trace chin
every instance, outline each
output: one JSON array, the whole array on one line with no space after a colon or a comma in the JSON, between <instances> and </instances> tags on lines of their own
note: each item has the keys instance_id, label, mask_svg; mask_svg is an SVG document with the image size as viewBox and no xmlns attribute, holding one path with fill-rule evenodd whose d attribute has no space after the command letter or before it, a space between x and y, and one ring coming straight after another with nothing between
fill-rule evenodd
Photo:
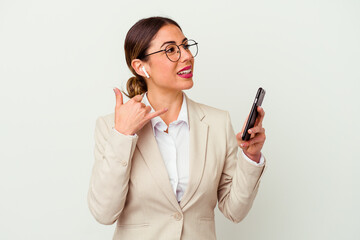
<instances>
[{"instance_id":1,"label":"chin","mask_svg":"<svg viewBox=\"0 0 360 240\"><path fill-rule=\"evenodd\" d=\"M192 88L194 83L193 82L192 78L188 78L186 82L184 82L182 89L184 90L191 89Z\"/></svg>"}]
</instances>

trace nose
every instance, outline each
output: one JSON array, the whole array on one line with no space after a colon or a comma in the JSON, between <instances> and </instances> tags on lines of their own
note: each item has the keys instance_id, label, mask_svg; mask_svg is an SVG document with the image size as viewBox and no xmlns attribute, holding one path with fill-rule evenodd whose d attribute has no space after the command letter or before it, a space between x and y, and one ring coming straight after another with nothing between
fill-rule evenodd
<instances>
[{"instance_id":1,"label":"nose","mask_svg":"<svg viewBox=\"0 0 360 240\"><path fill-rule=\"evenodd\" d=\"M193 57L192 53L184 48L184 46L182 46L180 47L181 55L180 61L183 62L189 61L189 60L193 58Z\"/></svg>"}]
</instances>

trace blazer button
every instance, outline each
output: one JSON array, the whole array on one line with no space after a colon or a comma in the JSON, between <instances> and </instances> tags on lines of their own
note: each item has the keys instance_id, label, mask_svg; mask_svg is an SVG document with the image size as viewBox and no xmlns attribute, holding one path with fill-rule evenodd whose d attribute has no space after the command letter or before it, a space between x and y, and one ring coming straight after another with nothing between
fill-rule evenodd
<instances>
[{"instance_id":1,"label":"blazer button","mask_svg":"<svg viewBox=\"0 0 360 240\"><path fill-rule=\"evenodd\" d=\"M123 166L127 166L127 162L125 161L121 161L121 163Z\"/></svg>"},{"instance_id":2,"label":"blazer button","mask_svg":"<svg viewBox=\"0 0 360 240\"><path fill-rule=\"evenodd\" d=\"M180 220L182 219L182 215L178 212L177 211L174 215L174 218L179 221Z\"/></svg>"}]
</instances>

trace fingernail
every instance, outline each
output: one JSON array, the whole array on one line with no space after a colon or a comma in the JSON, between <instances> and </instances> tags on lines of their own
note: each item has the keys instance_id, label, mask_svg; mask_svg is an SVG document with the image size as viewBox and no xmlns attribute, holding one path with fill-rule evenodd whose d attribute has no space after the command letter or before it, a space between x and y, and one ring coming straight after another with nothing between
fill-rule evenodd
<instances>
[{"instance_id":1,"label":"fingernail","mask_svg":"<svg viewBox=\"0 0 360 240\"><path fill-rule=\"evenodd\" d=\"M115 88L114 86L113 90L115 94L116 93Z\"/></svg>"},{"instance_id":2,"label":"fingernail","mask_svg":"<svg viewBox=\"0 0 360 240\"><path fill-rule=\"evenodd\" d=\"M249 133L252 133L252 130L248 130Z\"/></svg>"},{"instance_id":3,"label":"fingernail","mask_svg":"<svg viewBox=\"0 0 360 240\"><path fill-rule=\"evenodd\" d=\"M239 145L242 147L244 147L244 144L242 143Z\"/></svg>"}]
</instances>

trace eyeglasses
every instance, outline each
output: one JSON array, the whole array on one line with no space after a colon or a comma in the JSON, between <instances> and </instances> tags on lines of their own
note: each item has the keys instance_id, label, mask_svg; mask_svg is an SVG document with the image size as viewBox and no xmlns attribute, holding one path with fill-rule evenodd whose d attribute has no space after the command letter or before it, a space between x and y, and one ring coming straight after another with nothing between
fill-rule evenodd
<instances>
[{"instance_id":1,"label":"eyeglasses","mask_svg":"<svg viewBox=\"0 0 360 240\"><path fill-rule=\"evenodd\" d=\"M169 44L165 49L161 50L148 54L144 55L144 57L158 53L162 52L164 51L168 59L173 62L177 62L181 57L180 45L181 46L183 46L183 49L189 53L191 54L192 58L193 58L197 55L198 51L198 44L196 41L192 40L187 40L187 42L179 45L173 44Z\"/></svg>"}]
</instances>

